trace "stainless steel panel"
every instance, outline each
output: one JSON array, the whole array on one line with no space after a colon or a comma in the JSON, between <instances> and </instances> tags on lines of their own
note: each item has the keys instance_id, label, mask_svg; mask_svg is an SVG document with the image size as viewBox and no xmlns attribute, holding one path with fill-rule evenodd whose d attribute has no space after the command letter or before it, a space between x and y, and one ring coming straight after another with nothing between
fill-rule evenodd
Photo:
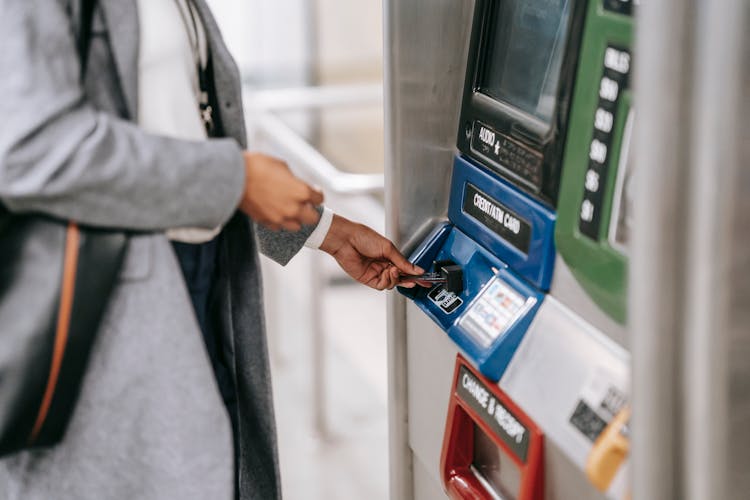
<instances>
[{"instance_id":1,"label":"stainless steel panel","mask_svg":"<svg viewBox=\"0 0 750 500\"><path fill-rule=\"evenodd\" d=\"M710 2L696 9L695 30L696 48L693 66L695 74L692 101L693 119L691 132L688 209L686 269L690 269L684 301L685 341L682 382L687 391L683 439L685 443L684 482L686 500L710 498L747 498L749 490L740 483L730 483L730 466L747 468L750 464L750 451L747 440L741 444L743 452L734 444L750 424L747 412L750 396L745 388L750 382L746 369L748 358L741 360L731 354L737 349L746 353L750 336L750 324L737 322L747 313L750 297L747 293L749 245L747 225L738 231L737 223L747 216L747 200L750 195L750 183L746 183L749 157L743 158L742 130L746 130L747 115L741 113L743 102L747 108L748 88L741 85L747 81L747 25L750 8L746 0L731 0L723 2Z\"/></svg>"},{"instance_id":2,"label":"stainless steel panel","mask_svg":"<svg viewBox=\"0 0 750 500\"><path fill-rule=\"evenodd\" d=\"M407 324L408 380L409 444L414 456L418 458L434 483L441 489L440 466L444 429L453 380L453 375L458 349L443 330L436 325L413 303L408 303L407 308Z\"/></svg>"},{"instance_id":3,"label":"stainless steel panel","mask_svg":"<svg viewBox=\"0 0 750 500\"><path fill-rule=\"evenodd\" d=\"M443 498L447 498L440 483L435 482L434 476L427 471L427 467L421 461L418 457L414 457L414 491L413 500L437 500Z\"/></svg>"},{"instance_id":4,"label":"stainless steel panel","mask_svg":"<svg viewBox=\"0 0 750 500\"><path fill-rule=\"evenodd\" d=\"M389 482L389 497L397 500L414 498L412 453L408 441L408 424L409 420L408 409L406 338L406 300L393 291L388 297L387 308L387 316L388 396Z\"/></svg>"},{"instance_id":5,"label":"stainless steel panel","mask_svg":"<svg viewBox=\"0 0 750 500\"><path fill-rule=\"evenodd\" d=\"M466 61L473 1L435 0L385 0L384 5L385 113L387 234L402 249L414 244L433 222L447 214L448 191ZM406 312L404 299L394 293L389 299L388 312L390 482L390 495L393 500L414 498L411 453L408 447L407 369Z\"/></svg>"},{"instance_id":6,"label":"stainless steel panel","mask_svg":"<svg viewBox=\"0 0 750 500\"><path fill-rule=\"evenodd\" d=\"M473 5L472 1L432 0L392 1L386 3L386 154L387 169L386 176L391 234L400 243L405 243L429 222L447 214L449 185L457 131Z\"/></svg>"}]
</instances>

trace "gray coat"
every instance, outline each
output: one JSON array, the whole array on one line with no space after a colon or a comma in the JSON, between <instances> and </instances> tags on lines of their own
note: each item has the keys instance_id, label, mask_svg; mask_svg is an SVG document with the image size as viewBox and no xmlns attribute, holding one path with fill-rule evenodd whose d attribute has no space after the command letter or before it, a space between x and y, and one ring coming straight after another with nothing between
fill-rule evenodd
<instances>
[{"instance_id":1,"label":"gray coat","mask_svg":"<svg viewBox=\"0 0 750 500\"><path fill-rule=\"evenodd\" d=\"M213 56L215 83L226 138L194 143L148 134L136 127L138 28L135 0L99 0L95 15L88 73L82 89L74 37L77 2L73 0L0 0L0 118L0 201L15 212L38 211L90 225L136 230L94 349L80 398L63 442L51 449L21 453L0 461L0 499L189 499L230 499L233 495L234 475L231 431L176 258L162 231L179 226L211 228L226 223L218 276L224 354L235 378L239 411L239 497L268 499L280 497L276 442L262 305L258 248L283 265L299 250L313 227L294 234L256 229L248 218L235 212L244 181L241 151L246 142L238 71L203 0L196 0Z\"/></svg>"}]
</instances>

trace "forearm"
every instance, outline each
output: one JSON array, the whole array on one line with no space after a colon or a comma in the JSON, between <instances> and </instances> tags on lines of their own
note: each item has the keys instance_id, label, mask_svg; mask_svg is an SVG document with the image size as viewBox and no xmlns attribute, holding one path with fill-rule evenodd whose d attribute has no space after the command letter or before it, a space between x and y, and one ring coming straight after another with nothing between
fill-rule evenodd
<instances>
[{"instance_id":1,"label":"forearm","mask_svg":"<svg viewBox=\"0 0 750 500\"><path fill-rule=\"evenodd\" d=\"M229 218L238 204L244 184L244 170L240 147L231 139L196 142L184 141L148 134L132 124L89 109L77 109L49 122L20 145L5 151L0 164L0 199L10 210L41 212L95 226L118 227L141 230L156 230L185 226L210 228L219 225Z\"/></svg>"}]
</instances>

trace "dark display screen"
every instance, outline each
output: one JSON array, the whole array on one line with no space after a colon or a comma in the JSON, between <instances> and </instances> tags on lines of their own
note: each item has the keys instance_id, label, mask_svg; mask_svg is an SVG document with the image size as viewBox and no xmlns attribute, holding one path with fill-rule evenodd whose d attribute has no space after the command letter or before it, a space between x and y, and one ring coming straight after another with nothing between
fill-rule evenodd
<instances>
[{"instance_id":1,"label":"dark display screen","mask_svg":"<svg viewBox=\"0 0 750 500\"><path fill-rule=\"evenodd\" d=\"M492 489L495 496L507 500L515 500L520 490L521 482L521 473L519 468L482 430L475 426L474 433L474 449L472 467L475 473Z\"/></svg>"},{"instance_id":2,"label":"dark display screen","mask_svg":"<svg viewBox=\"0 0 750 500\"><path fill-rule=\"evenodd\" d=\"M479 90L490 97L508 104L540 120L549 127L555 108L562 61L568 33L570 13L570 0L499 0L493 2L486 42L484 46L484 65L479 77Z\"/></svg>"}]
</instances>

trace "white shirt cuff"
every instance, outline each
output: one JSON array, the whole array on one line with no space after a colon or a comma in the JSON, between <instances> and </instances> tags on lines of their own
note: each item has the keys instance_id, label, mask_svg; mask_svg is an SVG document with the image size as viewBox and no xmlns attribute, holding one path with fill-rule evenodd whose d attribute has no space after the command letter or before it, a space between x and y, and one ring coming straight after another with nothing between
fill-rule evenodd
<instances>
[{"instance_id":1,"label":"white shirt cuff","mask_svg":"<svg viewBox=\"0 0 750 500\"><path fill-rule=\"evenodd\" d=\"M331 226L334 214L329 208L324 207L317 226L309 236L304 245L306 247L314 249L319 249L326 237Z\"/></svg>"}]
</instances>

